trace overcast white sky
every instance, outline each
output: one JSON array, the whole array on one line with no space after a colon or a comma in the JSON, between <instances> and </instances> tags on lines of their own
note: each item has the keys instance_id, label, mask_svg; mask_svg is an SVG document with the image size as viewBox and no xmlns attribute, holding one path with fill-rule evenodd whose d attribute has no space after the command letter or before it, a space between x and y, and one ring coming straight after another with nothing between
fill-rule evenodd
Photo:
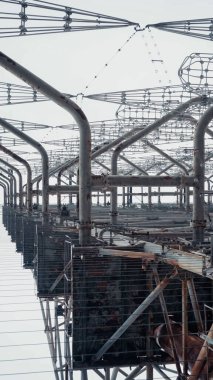
<instances>
[{"instance_id":1,"label":"overcast white sky","mask_svg":"<svg viewBox=\"0 0 213 380\"><path fill-rule=\"evenodd\" d=\"M116 56L115 53L125 42L134 31L133 27L110 30L73 33L63 33L55 35L20 37L0 39L0 50L61 91L73 94L84 93L86 85L89 83L87 94L112 91L135 89L164 85L173 84L179 84L177 73L179 67L185 57L193 52L211 52L212 42L200 40L155 30L142 32L138 32L130 42ZM147 24L165 21L211 17L213 13L213 0L76 0L72 1L64 0L57 3L128 19L140 23L142 28ZM69 115L57 106L49 102L49 103L1 107L1 117L26 120L53 125L65 124L72 121ZM90 121L114 118L117 106L84 99L81 105ZM0 82L23 83L0 67ZM48 360L46 365L38 360L35 365L37 369L50 368ZM1 338L1 345L11 341L11 335L3 334ZM159 52L164 65L153 65L150 60L159 58ZM41 379L54 380L53 374L46 373ZM33 374L26 377L28 380L38 380L38 376ZM16 375L7 377L15 380L24 379L25 377ZM40 356L40 349L35 349L34 356ZM17 365L16 369L24 368L26 364ZM48 131L49 139L53 138L52 131ZM102 71L105 64L110 61L108 67ZM97 73L99 74L96 80L92 80ZM1 312L1 320L6 319ZM20 341L22 341L22 335L18 334ZM8 363L9 370L14 370ZM24 275L20 275L24 282ZM20 318L25 319L23 314ZM11 246L7 245L7 250ZM10 324L6 327L10 329Z\"/></svg>"}]
</instances>

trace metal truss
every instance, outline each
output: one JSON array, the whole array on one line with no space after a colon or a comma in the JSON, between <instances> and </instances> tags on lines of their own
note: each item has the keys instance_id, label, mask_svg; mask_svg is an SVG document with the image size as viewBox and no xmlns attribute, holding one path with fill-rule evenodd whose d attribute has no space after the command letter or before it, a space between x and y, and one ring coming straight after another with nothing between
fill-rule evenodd
<instances>
[{"instance_id":1,"label":"metal truss","mask_svg":"<svg viewBox=\"0 0 213 380\"><path fill-rule=\"evenodd\" d=\"M213 39L213 18L205 18L203 19L198 19L186 20L167 22L163 22L155 24L150 24L145 27L147 28L154 28L169 32L180 34L196 38L198 38L212 41Z\"/></svg>"},{"instance_id":2,"label":"metal truss","mask_svg":"<svg viewBox=\"0 0 213 380\"><path fill-rule=\"evenodd\" d=\"M193 96L191 92L186 90L183 86L179 85L175 85L171 86L167 86L148 88L142 89L126 90L113 92L94 94L88 95L84 97L91 99L124 105L128 105L134 107L138 107L143 106L144 108L155 109L163 109L167 110L178 105L179 104L188 100Z\"/></svg>"},{"instance_id":3,"label":"metal truss","mask_svg":"<svg viewBox=\"0 0 213 380\"><path fill-rule=\"evenodd\" d=\"M172 120L149 134L148 141L163 150L167 151L170 156L179 160L185 159L188 165L192 165L193 153L192 143L195 129L195 124L191 122L190 116L185 120L181 117L176 120ZM108 144L132 130L141 130L156 119L150 118L131 118L122 117L120 112L120 119L94 121L90 123L92 134L93 149L103 144ZM55 130L69 130L77 133L71 138L67 138L67 132L64 133L64 138L57 138L57 132L55 140L43 140L42 144L50 146L47 150L50 168L56 167L68 160L78 156L79 144L79 140L76 123L54 127ZM169 162L151 150L145 139L138 141L126 149L123 154L124 158L130 160L133 165L138 165L146 170L149 166L149 160L155 163L155 167L151 170L150 174L155 174L164 166ZM111 149L99 157L98 162L93 160L92 165L94 174L110 172L111 162ZM15 120L11 120L14 125L23 130L29 131L39 128L54 128L49 126ZM16 146L26 145L26 143L15 137L2 134L1 139L1 143L16 150ZM41 169L41 161L37 152L31 152L31 155L24 151L20 154L29 155L28 160L33 166L35 173L38 174ZM130 165L121 158L118 163L120 172L124 174L130 170ZM207 134L205 139L206 143L206 155L211 154L213 149L212 142L212 137ZM177 169L173 167L169 173L173 173ZM175 149L178 143L179 150ZM132 172L137 172L136 167Z\"/></svg>"},{"instance_id":4,"label":"metal truss","mask_svg":"<svg viewBox=\"0 0 213 380\"><path fill-rule=\"evenodd\" d=\"M51 126L39 123L24 121L16 120L6 118L8 119L4 119L7 121L17 128L18 129L19 129L22 131L29 131L34 130L51 128ZM0 126L0 133L8 133L8 132L4 127Z\"/></svg>"},{"instance_id":5,"label":"metal truss","mask_svg":"<svg viewBox=\"0 0 213 380\"><path fill-rule=\"evenodd\" d=\"M194 279L194 275L204 275L205 265L209 266L208 257L204 259L204 255L187 252L181 252L171 247L162 248L161 245L148 242L141 242L142 246L139 251L123 250L116 247L98 248L104 264L106 264L103 257L112 259L116 257L124 258L131 257L131 262L142 258L142 272L147 270L146 285L149 291L144 299L140 299L138 308L134 305L133 309L123 310L124 316L124 321L119 323L112 336L102 340L99 350L93 353L93 366L88 365L84 360L79 357L78 348L84 352L88 340L95 350L94 342L83 333L86 328L97 342L99 335L95 336L96 327L103 328L107 326L107 318L111 318L107 313L103 314L103 319L95 320L99 317L100 301L97 305L97 313L90 302L85 302L85 297L79 299L85 292L85 273L89 273L91 278L95 278L95 288L101 280L95 274L98 267L92 260L84 258L84 273L79 270L80 260L76 260L76 254L83 258L83 248L75 247L75 254L70 240L65 242L65 256L69 255L69 260L65 260L64 267L50 287L48 297L41 297L40 302L48 343L56 380L74 380L74 370L81 371L81 380L93 379L94 373L104 380L116 380L121 374L124 380L130 380L137 379L144 371L149 380L153 380L156 375L169 380L175 375L185 378L188 369L183 365L182 371L174 344L174 366L161 364L153 350L152 344L146 343L146 355L140 357L140 364L133 365L131 369L124 363L122 367L104 366L107 362L104 356L119 340L126 331L131 328L136 320L143 314L147 315L147 330L150 335L148 327L154 312L155 302L159 303L157 310L169 330L172 322L169 315L170 306L166 304L166 296L163 291L168 286L174 286L181 303L179 312L182 317L182 326L181 335L188 335L187 320L187 315L189 311L194 314L199 336L205 340L207 336L205 327L201 317L201 311L197 296ZM171 265L169 276L167 271L161 273L162 279L154 259ZM55 290L62 279L64 283L64 295L55 296ZM98 303L100 290L98 286L99 293L94 294L94 298ZM137 268L130 264L128 268L129 273ZM77 281L80 274L81 287ZM81 318L87 318L88 327L85 326L85 319ZM172 268L175 262L179 269ZM130 286L128 290L130 296L132 291ZM191 307L188 301L188 294L191 301ZM104 305L107 311L107 298ZM174 339L172 329L170 337ZM156 325L159 325L159 314ZM85 248L89 253L91 248ZM189 267L189 272L184 270ZM176 278L175 283L170 283ZM151 267L147 267L149 261ZM152 307L146 313L146 309ZM135 339L139 338L136 333ZM119 272L117 267L117 277ZM123 302L122 297L119 302ZM174 309L175 314L178 311Z\"/></svg>"},{"instance_id":6,"label":"metal truss","mask_svg":"<svg viewBox=\"0 0 213 380\"><path fill-rule=\"evenodd\" d=\"M35 0L31 2L15 0L2 0L0 10L1 27L0 28L0 38L8 37L43 34L47 34L67 32L85 31L102 29L126 27L129 26L136 26L139 24L124 19L88 11L40 0Z\"/></svg>"},{"instance_id":7,"label":"metal truss","mask_svg":"<svg viewBox=\"0 0 213 380\"><path fill-rule=\"evenodd\" d=\"M68 316L68 309L70 310L70 299L65 299L63 297L59 298L55 298L53 303L48 300L50 299L40 299L40 305L45 328L45 332L47 337L53 368L56 380L73 380L73 373L71 363L72 360L71 355L70 341L71 333L70 327L71 325L70 316L70 312ZM65 317L64 315L65 309L67 314Z\"/></svg>"},{"instance_id":8,"label":"metal truss","mask_svg":"<svg viewBox=\"0 0 213 380\"><path fill-rule=\"evenodd\" d=\"M26 86L9 83L4 82L0 82L0 106L2 106L14 104L20 104L31 103L36 102L47 101L50 100L29 86ZM68 94L64 94L70 98L74 96L69 94Z\"/></svg>"}]
</instances>

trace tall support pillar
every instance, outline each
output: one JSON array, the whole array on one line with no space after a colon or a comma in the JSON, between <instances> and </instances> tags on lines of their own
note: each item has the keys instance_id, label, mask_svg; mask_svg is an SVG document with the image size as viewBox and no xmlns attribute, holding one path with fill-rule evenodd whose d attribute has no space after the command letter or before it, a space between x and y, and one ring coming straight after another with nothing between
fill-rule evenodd
<instances>
[{"instance_id":1,"label":"tall support pillar","mask_svg":"<svg viewBox=\"0 0 213 380\"><path fill-rule=\"evenodd\" d=\"M152 193L152 188L150 185L148 188L148 208L151 209L152 207L152 196L151 191Z\"/></svg>"},{"instance_id":2,"label":"tall support pillar","mask_svg":"<svg viewBox=\"0 0 213 380\"><path fill-rule=\"evenodd\" d=\"M204 236L204 229L206 225L206 222L204 218L204 198L205 162L205 149L204 138L207 127L213 117L213 108L211 105L204 113L200 119L198 123L195 131L194 144L194 173L197 183L193 191L193 217L192 221L193 225L193 239L195 243L203 242Z\"/></svg>"},{"instance_id":3,"label":"tall support pillar","mask_svg":"<svg viewBox=\"0 0 213 380\"><path fill-rule=\"evenodd\" d=\"M180 194L179 197L179 208L182 209L183 205L183 189L179 189Z\"/></svg>"},{"instance_id":4,"label":"tall support pillar","mask_svg":"<svg viewBox=\"0 0 213 380\"><path fill-rule=\"evenodd\" d=\"M107 204L106 199L106 191L103 192L104 202L104 207L106 207L106 202Z\"/></svg>"},{"instance_id":5,"label":"tall support pillar","mask_svg":"<svg viewBox=\"0 0 213 380\"><path fill-rule=\"evenodd\" d=\"M144 201L143 194L143 187L141 187L141 208L142 206Z\"/></svg>"},{"instance_id":6,"label":"tall support pillar","mask_svg":"<svg viewBox=\"0 0 213 380\"><path fill-rule=\"evenodd\" d=\"M202 318L200 312L199 304L198 301L194 284L193 278L191 278L187 280L187 283L188 291L192 306L196 322L198 331L203 333L204 329Z\"/></svg>"},{"instance_id":7,"label":"tall support pillar","mask_svg":"<svg viewBox=\"0 0 213 380\"><path fill-rule=\"evenodd\" d=\"M148 321L148 326L146 340L147 353L147 357L151 357L153 353L151 335L152 337L151 328L153 321L153 314L151 306L150 306L148 310L148 317L147 315ZM148 291L151 292L153 291L153 275L152 271L147 270L146 282ZM153 380L153 368L151 364L152 363L150 363L146 365L146 380Z\"/></svg>"},{"instance_id":8,"label":"tall support pillar","mask_svg":"<svg viewBox=\"0 0 213 380\"><path fill-rule=\"evenodd\" d=\"M88 380L88 376L87 371L86 369L82 369L81 372L81 380Z\"/></svg>"},{"instance_id":9,"label":"tall support pillar","mask_svg":"<svg viewBox=\"0 0 213 380\"><path fill-rule=\"evenodd\" d=\"M69 173L69 185L71 186L73 181L72 180L72 175L73 174ZM72 194L71 192L69 195L69 204L72 204L73 203Z\"/></svg>"},{"instance_id":10,"label":"tall support pillar","mask_svg":"<svg viewBox=\"0 0 213 380\"><path fill-rule=\"evenodd\" d=\"M158 206L161 205L161 197L160 193L161 189L162 188L158 187Z\"/></svg>"},{"instance_id":11,"label":"tall support pillar","mask_svg":"<svg viewBox=\"0 0 213 380\"><path fill-rule=\"evenodd\" d=\"M188 280L184 279L182 281L182 343L183 363L183 375L187 378L188 365L187 362L187 344L188 326L188 305L187 294L188 296L187 289L187 281Z\"/></svg>"},{"instance_id":12,"label":"tall support pillar","mask_svg":"<svg viewBox=\"0 0 213 380\"><path fill-rule=\"evenodd\" d=\"M126 202L125 193L125 188L123 185L122 190L122 207L125 208L126 203L125 200Z\"/></svg>"}]
</instances>

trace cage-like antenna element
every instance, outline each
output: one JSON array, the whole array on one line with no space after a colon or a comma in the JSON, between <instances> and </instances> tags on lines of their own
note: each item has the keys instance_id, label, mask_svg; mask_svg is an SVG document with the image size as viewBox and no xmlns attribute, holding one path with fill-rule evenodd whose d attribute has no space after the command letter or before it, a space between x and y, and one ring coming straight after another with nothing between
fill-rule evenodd
<instances>
[{"instance_id":1,"label":"cage-like antenna element","mask_svg":"<svg viewBox=\"0 0 213 380\"><path fill-rule=\"evenodd\" d=\"M178 74L183 85L193 92L200 94L209 96L212 92L213 88L213 53L192 53L184 59L184 60L178 71Z\"/></svg>"},{"instance_id":2,"label":"cage-like antenna element","mask_svg":"<svg viewBox=\"0 0 213 380\"><path fill-rule=\"evenodd\" d=\"M0 82L0 106L15 104L23 104L28 103L45 101L50 100L32 88L32 87L3 82ZM63 94L70 98L74 96L73 95L67 94Z\"/></svg>"},{"instance_id":3,"label":"cage-like antenna element","mask_svg":"<svg viewBox=\"0 0 213 380\"><path fill-rule=\"evenodd\" d=\"M212 41L213 39L213 18L203 18L205 19L201 19L183 20L179 21L163 22L155 24L150 24L145 27L149 28L156 28L165 31L184 35L196 38L198 38Z\"/></svg>"},{"instance_id":4,"label":"cage-like antenna element","mask_svg":"<svg viewBox=\"0 0 213 380\"><path fill-rule=\"evenodd\" d=\"M24 0L2 0L0 6L0 17L1 21L0 34L0 38L5 37L9 37L29 35L45 34L65 32L84 31L102 29L123 27L130 26L136 26L139 24L124 19L88 11L40 0L34 0L34 2L28 2Z\"/></svg>"}]
</instances>

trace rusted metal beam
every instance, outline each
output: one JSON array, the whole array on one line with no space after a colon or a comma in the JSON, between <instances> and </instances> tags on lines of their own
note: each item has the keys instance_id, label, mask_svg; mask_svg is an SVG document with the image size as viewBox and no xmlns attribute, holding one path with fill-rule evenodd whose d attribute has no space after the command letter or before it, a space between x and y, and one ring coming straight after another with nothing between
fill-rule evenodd
<instances>
[{"instance_id":1,"label":"rusted metal beam","mask_svg":"<svg viewBox=\"0 0 213 380\"><path fill-rule=\"evenodd\" d=\"M208 351L208 344L207 339L206 339L200 351L193 367L191 371L191 375L188 378L188 380L197 380L200 373L202 369L204 363L207 359ZM212 339L213 337L213 323L211 326L208 334L207 337L208 338ZM211 376L210 378L212 378Z\"/></svg>"},{"instance_id":2,"label":"rusted metal beam","mask_svg":"<svg viewBox=\"0 0 213 380\"><path fill-rule=\"evenodd\" d=\"M213 275L209 269L210 260L209 256L202 253L194 252L186 252L171 248L167 249L158 244L142 241L140 241L140 244L143 244L143 248L141 248L141 252L136 252L125 250L125 251L108 248L99 248L100 254L104 255L125 256L133 259L140 258L149 261L160 261L170 265L175 266L190 272L213 279Z\"/></svg>"}]
</instances>

